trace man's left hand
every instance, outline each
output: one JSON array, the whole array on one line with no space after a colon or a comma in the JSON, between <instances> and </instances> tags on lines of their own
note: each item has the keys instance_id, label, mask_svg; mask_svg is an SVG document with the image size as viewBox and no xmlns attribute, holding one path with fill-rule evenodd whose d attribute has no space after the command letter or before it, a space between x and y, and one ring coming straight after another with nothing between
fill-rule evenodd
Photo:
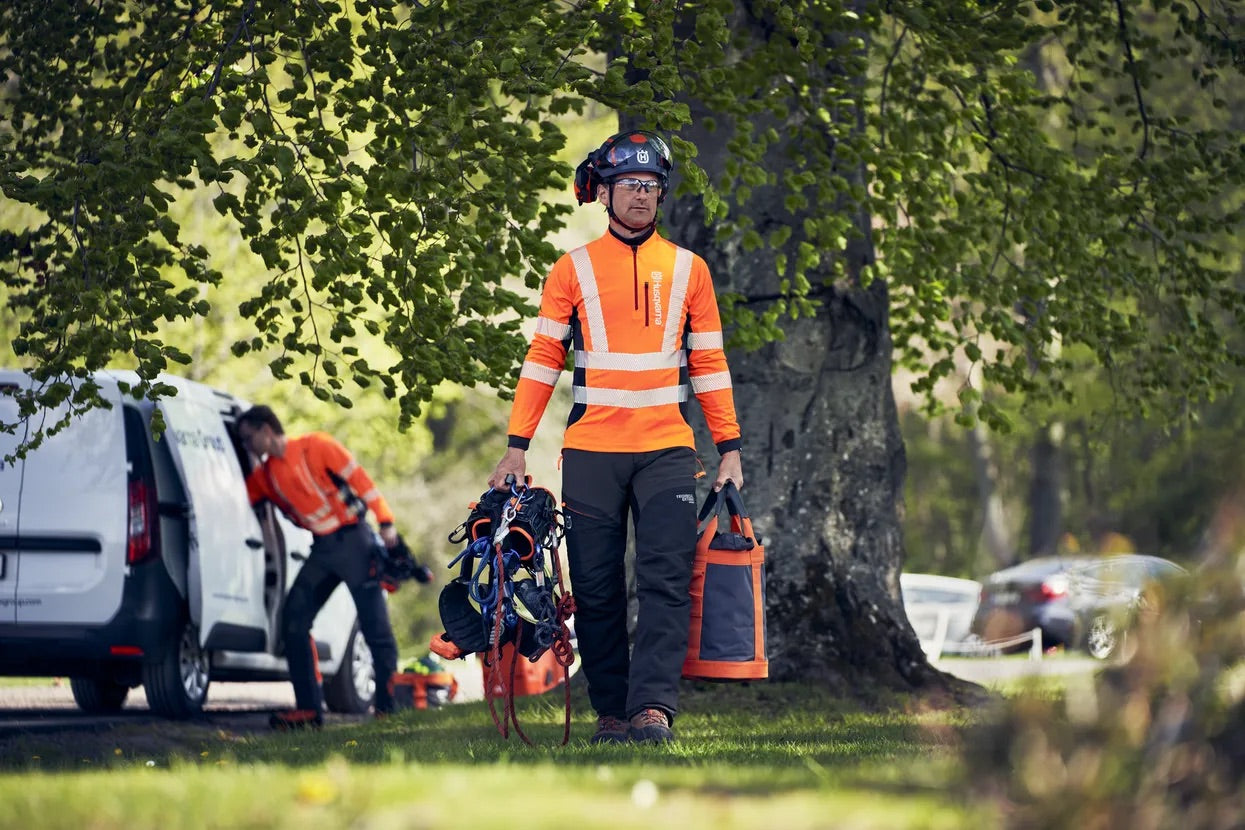
<instances>
[{"instance_id":1,"label":"man's left hand","mask_svg":"<svg viewBox=\"0 0 1245 830\"><path fill-rule=\"evenodd\" d=\"M714 492L720 491L725 484L727 480L733 481L737 489L742 490L744 481L742 470L741 454L739 450L733 450L722 454L717 475L713 487Z\"/></svg>"},{"instance_id":2,"label":"man's left hand","mask_svg":"<svg viewBox=\"0 0 1245 830\"><path fill-rule=\"evenodd\" d=\"M391 524L381 525L379 529L379 534L386 547L391 549L398 544L399 537L395 527Z\"/></svg>"}]
</instances>

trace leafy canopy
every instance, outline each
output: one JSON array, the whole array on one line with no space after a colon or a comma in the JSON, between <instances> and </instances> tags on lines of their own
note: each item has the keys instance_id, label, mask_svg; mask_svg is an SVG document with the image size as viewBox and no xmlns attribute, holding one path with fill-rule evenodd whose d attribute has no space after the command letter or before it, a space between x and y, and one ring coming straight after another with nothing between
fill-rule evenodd
<instances>
[{"instance_id":1,"label":"leafy canopy","mask_svg":"<svg viewBox=\"0 0 1245 830\"><path fill-rule=\"evenodd\" d=\"M400 403L405 426L442 382L506 388L524 345L517 326L534 308L510 277L533 289L558 253L547 240L568 207L547 204L539 194L565 184L569 170L554 158L565 140L553 120L582 109L585 92L619 82L618 75L591 71L582 62L602 8L515 1L499 16L495 3L262 3L244 2L6 4L0 12L0 69L10 81L0 102L0 179L6 199L32 208L35 219L0 234L0 253L9 304L20 318L12 350L44 380L75 375L79 384L50 383L24 402L25 411L70 399L78 406L94 401L87 375L121 353L135 357L143 393L167 393L154 379L171 364L187 364L190 355L158 334L161 322L202 317L210 310L198 286L245 279L256 288L239 310L254 322L255 334L233 344L234 354L269 351L275 377L297 376L319 397L350 407L350 387L378 384ZM176 191L211 189L216 210L231 221L265 266L261 272L224 275L213 267L213 253L168 213ZM400 358L390 366L368 361L351 342L361 330L379 336Z\"/></svg>"},{"instance_id":2,"label":"leafy canopy","mask_svg":"<svg viewBox=\"0 0 1245 830\"><path fill-rule=\"evenodd\" d=\"M1168 406L1170 415L1229 387L1245 356L1236 334L1245 322L1241 245L1234 238L1245 217L1245 146L1236 95L1245 71L1245 30L1239 9L1224 2L1075 2L993 3L943 0L922 3L750 2L704 4L675 50L684 96L703 101L725 144L724 174L709 183L704 202L720 243L773 252L775 274L731 276L743 288L725 298L738 340L751 347L782 335L783 321L810 315L826 291L886 280L897 360L918 372L917 391L928 393L959 364L982 368L980 383L961 388L962 422L981 417L999 428L1008 426L1007 413L982 396L982 388L1001 388L1039 402L1071 397L1069 355L1088 354L1108 371L1122 407ZM860 274L846 274L842 252L865 228L875 256Z\"/></svg>"}]
</instances>

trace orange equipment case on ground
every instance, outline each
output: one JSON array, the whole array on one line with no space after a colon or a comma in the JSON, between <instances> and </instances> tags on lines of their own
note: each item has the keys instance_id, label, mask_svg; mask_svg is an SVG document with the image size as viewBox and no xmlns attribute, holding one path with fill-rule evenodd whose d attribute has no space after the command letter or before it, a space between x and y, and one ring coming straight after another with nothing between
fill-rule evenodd
<instances>
[{"instance_id":1,"label":"orange equipment case on ground","mask_svg":"<svg viewBox=\"0 0 1245 830\"><path fill-rule=\"evenodd\" d=\"M458 689L457 680L451 672L418 673L413 671L397 672L392 676L391 685L395 704L398 709L410 708L421 709L443 705L454 699Z\"/></svg>"},{"instance_id":2,"label":"orange equipment case on ground","mask_svg":"<svg viewBox=\"0 0 1245 830\"><path fill-rule=\"evenodd\" d=\"M510 681L513 664L513 696L537 695L557 687L565 680L565 672L551 649L544 652L534 663L516 653L514 644L506 644L501 650L498 665L491 667L481 662L486 696L495 698L504 697L506 686Z\"/></svg>"}]
</instances>

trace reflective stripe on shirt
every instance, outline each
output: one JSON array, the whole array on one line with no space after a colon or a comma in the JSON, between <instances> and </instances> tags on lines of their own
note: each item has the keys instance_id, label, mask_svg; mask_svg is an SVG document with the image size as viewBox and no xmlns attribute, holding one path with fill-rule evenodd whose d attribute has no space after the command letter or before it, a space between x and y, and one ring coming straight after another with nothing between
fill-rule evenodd
<instances>
[{"instance_id":1,"label":"reflective stripe on shirt","mask_svg":"<svg viewBox=\"0 0 1245 830\"><path fill-rule=\"evenodd\" d=\"M690 332L687 339L687 345L690 350L698 350L723 349L723 336L721 331L714 332Z\"/></svg>"},{"instance_id":2,"label":"reflective stripe on shirt","mask_svg":"<svg viewBox=\"0 0 1245 830\"><path fill-rule=\"evenodd\" d=\"M692 253L684 248L678 246L675 255L673 276L671 284L667 318L663 336L662 349L666 352L674 351L679 345L685 318L685 306L693 259Z\"/></svg>"},{"instance_id":3,"label":"reflective stripe on shirt","mask_svg":"<svg viewBox=\"0 0 1245 830\"><path fill-rule=\"evenodd\" d=\"M690 382L693 392L697 394L713 391L732 388L732 383L729 371L725 371L706 375L690 377Z\"/></svg>"},{"instance_id":4,"label":"reflective stripe on shirt","mask_svg":"<svg viewBox=\"0 0 1245 830\"><path fill-rule=\"evenodd\" d=\"M580 247L570 253L577 279L579 283L587 317L587 324L591 345L595 350L608 351L608 345L603 308L600 299L600 294L590 256L586 247Z\"/></svg>"},{"instance_id":5,"label":"reflective stripe on shirt","mask_svg":"<svg viewBox=\"0 0 1245 830\"><path fill-rule=\"evenodd\" d=\"M685 385L645 390L630 390L576 386L573 390L573 399L576 404L634 409L684 403L688 398L688 391Z\"/></svg>"},{"instance_id":6,"label":"reflective stripe on shirt","mask_svg":"<svg viewBox=\"0 0 1245 830\"><path fill-rule=\"evenodd\" d=\"M551 386L555 386L561 373L561 369L557 369L539 364L531 361L525 361L522 366L520 374L520 378L527 378L537 382Z\"/></svg>"},{"instance_id":7,"label":"reflective stripe on shirt","mask_svg":"<svg viewBox=\"0 0 1245 830\"><path fill-rule=\"evenodd\" d=\"M625 353L594 351L579 351L575 352L575 365L580 368L629 371L644 371L658 369L676 369L686 364L686 352L681 350L669 353L658 352L646 353Z\"/></svg>"},{"instance_id":8,"label":"reflective stripe on shirt","mask_svg":"<svg viewBox=\"0 0 1245 830\"><path fill-rule=\"evenodd\" d=\"M571 333L571 325L557 322L541 315L537 321L536 334L548 336L559 341L563 341L569 338Z\"/></svg>"}]
</instances>

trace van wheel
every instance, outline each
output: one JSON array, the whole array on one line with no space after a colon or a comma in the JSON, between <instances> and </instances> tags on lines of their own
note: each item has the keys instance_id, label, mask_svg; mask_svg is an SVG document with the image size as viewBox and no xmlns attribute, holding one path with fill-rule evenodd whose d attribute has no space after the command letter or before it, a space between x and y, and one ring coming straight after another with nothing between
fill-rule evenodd
<instances>
[{"instance_id":1,"label":"van wheel","mask_svg":"<svg viewBox=\"0 0 1245 830\"><path fill-rule=\"evenodd\" d=\"M337 673L324 685L324 697L329 710L335 712L357 714L364 713L372 703L375 693L376 681L371 652L356 622L348 642L348 646Z\"/></svg>"},{"instance_id":2,"label":"van wheel","mask_svg":"<svg viewBox=\"0 0 1245 830\"><path fill-rule=\"evenodd\" d=\"M129 686L106 677L70 677L70 683L73 697L79 708L88 714L112 714L121 709L129 693Z\"/></svg>"},{"instance_id":3,"label":"van wheel","mask_svg":"<svg viewBox=\"0 0 1245 830\"><path fill-rule=\"evenodd\" d=\"M143 667L143 684L151 710L162 716L174 719L185 719L201 714L210 682L210 664L208 655L200 648L197 629L191 623L185 623L177 640L161 660L145 663Z\"/></svg>"}]
</instances>

